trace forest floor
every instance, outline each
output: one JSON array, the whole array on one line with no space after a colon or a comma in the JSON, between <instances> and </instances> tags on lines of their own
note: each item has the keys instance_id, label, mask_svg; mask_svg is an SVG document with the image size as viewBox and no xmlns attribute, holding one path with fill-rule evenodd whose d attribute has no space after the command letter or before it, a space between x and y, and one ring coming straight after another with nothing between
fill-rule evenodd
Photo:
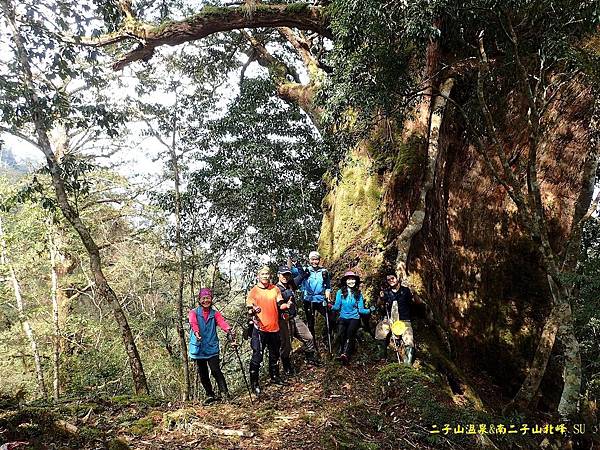
<instances>
[{"instance_id":1,"label":"forest floor","mask_svg":"<svg viewBox=\"0 0 600 450\"><path fill-rule=\"evenodd\" d=\"M267 380L262 382L263 394L251 403L246 390L236 392L233 402L204 406L199 402L171 402L150 397L121 396L117 397L73 400L55 406L7 408L0 412L0 442L23 441L22 448L140 449L411 449L530 448L539 448L539 442L520 436L489 439L480 435L432 433L434 424L441 428L446 424L467 426L471 423L493 423L491 415L474 407L466 397L454 394L429 365L418 358L413 368L374 358L375 348L366 345L348 366L342 366L333 359L326 358L322 367L301 366L298 374L288 379L288 386L271 385Z\"/></svg>"}]
</instances>

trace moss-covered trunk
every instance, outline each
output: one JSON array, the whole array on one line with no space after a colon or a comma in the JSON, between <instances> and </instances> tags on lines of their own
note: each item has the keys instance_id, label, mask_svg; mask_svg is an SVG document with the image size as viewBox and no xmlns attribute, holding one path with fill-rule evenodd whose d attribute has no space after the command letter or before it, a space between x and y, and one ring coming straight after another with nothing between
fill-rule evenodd
<instances>
[{"instance_id":1,"label":"moss-covered trunk","mask_svg":"<svg viewBox=\"0 0 600 450\"><path fill-rule=\"evenodd\" d=\"M430 128L432 115L436 112L433 101L424 101L410 122L399 125L387 140L394 142L394 153L381 154L381 130L377 130L348 153L337 179L328 181L328 193L323 202L323 218L319 247L335 277L351 268L359 271L366 283L366 301L371 300L384 279L383 272L394 268L406 252L409 281L431 306L440 329L450 334L451 354L466 372L502 387L504 395L515 395L526 373L552 306L551 297L540 253L518 220L516 208L502 187L494 181L468 138L455 107L448 108L440 125L436 164L432 172L427 171L427 161L432 155ZM589 192L589 150L592 137L590 126L593 102L591 92L573 82L551 106L552 124L544 135L538 160L539 179L552 248L561 254L576 219L583 190ZM518 125L527 115L514 110L498 111L507 153L527 144L526 127ZM545 407L556 410L560 397L559 369L555 364L549 367L550 374L542 382ZM409 242L401 240L419 211L419 198L431 175L431 188L427 190L420 225ZM462 80L457 80L455 90L469 89ZM417 347L420 338L417 325Z\"/></svg>"}]
</instances>

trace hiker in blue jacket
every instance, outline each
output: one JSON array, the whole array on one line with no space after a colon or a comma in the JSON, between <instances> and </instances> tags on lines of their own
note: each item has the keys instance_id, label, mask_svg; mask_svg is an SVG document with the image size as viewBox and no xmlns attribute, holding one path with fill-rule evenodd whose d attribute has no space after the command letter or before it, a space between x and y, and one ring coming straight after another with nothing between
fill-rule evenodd
<instances>
[{"instance_id":1,"label":"hiker in blue jacket","mask_svg":"<svg viewBox=\"0 0 600 450\"><path fill-rule=\"evenodd\" d=\"M315 339L315 312L318 312L325 318L326 324L324 335L324 340L327 341L333 333L334 317L330 310L331 298L331 284L329 272L320 265L321 259L320 255L316 250L309 253L309 261L310 265L305 270L306 274L300 288L303 294L303 304L306 316L308 328Z\"/></svg>"},{"instance_id":2,"label":"hiker in blue jacket","mask_svg":"<svg viewBox=\"0 0 600 450\"><path fill-rule=\"evenodd\" d=\"M360 277L350 270L344 274L341 280L341 289L337 291L335 303L332 308L333 311L340 311L337 323L337 337L340 343L339 354L339 358L345 366L348 362L349 358L354 350L356 334L360 326L361 321L359 316L369 314L370 310L364 307L364 300L359 287L360 281Z\"/></svg>"}]
</instances>

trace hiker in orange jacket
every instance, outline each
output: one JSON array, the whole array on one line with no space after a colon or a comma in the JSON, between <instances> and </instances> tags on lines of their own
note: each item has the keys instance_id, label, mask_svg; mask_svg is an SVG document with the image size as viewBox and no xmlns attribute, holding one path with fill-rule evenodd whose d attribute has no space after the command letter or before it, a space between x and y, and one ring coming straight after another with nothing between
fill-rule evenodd
<instances>
[{"instance_id":1,"label":"hiker in orange jacket","mask_svg":"<svg viewBox=\"0 0 600 450\"><path fill-rule=\"evenodd\" d=\"M284 301L280 289L271 282L271 271L269 267L265 266L258 271L258 282L248 293L247 302L248 314L253 318L254 324L251 337L251 346L253 353L250 363L250 380L251 388L257 396L261 391L259 384L259 372L265 348L269 349L269 375L273 384L284 385L285 383L280 377L278 361L280 356L279 311L289 309L289 304Z\"/></svg>"}]
</instances>

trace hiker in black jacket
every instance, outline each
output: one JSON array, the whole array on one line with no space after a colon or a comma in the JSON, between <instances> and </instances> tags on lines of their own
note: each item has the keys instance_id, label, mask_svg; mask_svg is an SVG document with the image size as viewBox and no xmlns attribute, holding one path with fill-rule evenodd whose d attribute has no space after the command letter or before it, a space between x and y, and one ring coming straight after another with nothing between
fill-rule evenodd
<instances>
[{"instance_id":1,"label":"hiker in black jacket","mask_svg":"<svg viewBox=\"0 0 600 450\"><path fill-rule=\"evenodd\" d=\"M278 273L279 280L277 286L281 291L284 301L292 304L289 309L280 312L280 317L279 321L280 329L281 351L281 358L284 371L287 375L293 375L295 370L291 361L292 340L295 336L303 345L307 363L314 365L318 365L319 363L316 357L313 336L307 326L300 318L297 314L296 292L306 275L301 266L297 267L292 267L291 261L288 257L288 265L279 266ZM291 275L294 268L295 276Z\"/></svg>"},{"instance_id":2,"label":"hiker in black jacket","mask_svg":"<svg viewBox=\"0 0 600 450\"><path fill-rule=\"evenodd\" d=\"M402 285L398 279L396 273L390 273L385 277L388 287L380 292L380 298L378 304L378 315L382 319L378 325L377 329L384 329L388 330L384 337L380 335L376 337L383 340L382 356L385 357L387 347L388 347L392 337L391 327L394 322L399 321L403 322L405 327L401 337L405 347L404 363L411 366L414 356L414 336L411 321L411 307L413 303L420 304L424 302L419 299L414 297L409 287ZM381 326L385 324L386 328Z\"/></svg>"}]
</instances>

